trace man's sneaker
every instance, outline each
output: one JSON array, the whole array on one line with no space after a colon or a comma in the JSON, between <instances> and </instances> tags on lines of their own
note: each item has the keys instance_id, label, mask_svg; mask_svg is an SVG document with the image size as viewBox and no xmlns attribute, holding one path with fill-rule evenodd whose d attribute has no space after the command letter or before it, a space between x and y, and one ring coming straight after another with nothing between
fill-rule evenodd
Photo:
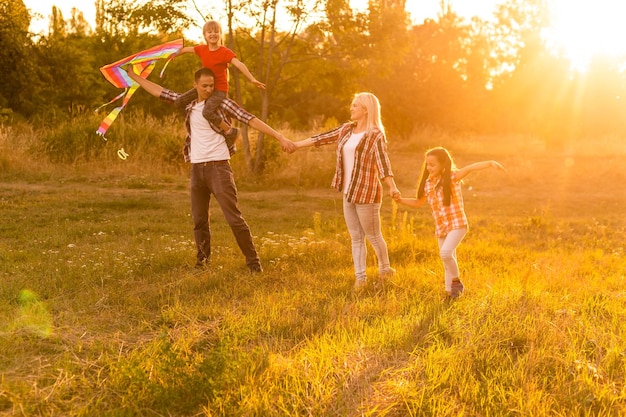
<instances>
[{"instance_id":1,"label":"man's sneaker","mask_svg":"<svg viewBox=\"0 0 626 417\"><path fill-rule=\"evenodd\" d=\"M209 263L208 259L198 259L195 265L195 269L203 270L204 269L208 269L209 267Z\"/></svg>"},{"instance_id":2,"label":"man's sneaker","mask_svg":"<svg viewBox=\"0 0 626 417\"><path fill-rule=\"evenodd\" d=\"M464 285L462 283L459 279L456 279L452 281L451 288L450 297L454 299L458 298L459 297L463 294L464 289Z\"/></svg>"}]
</instances>

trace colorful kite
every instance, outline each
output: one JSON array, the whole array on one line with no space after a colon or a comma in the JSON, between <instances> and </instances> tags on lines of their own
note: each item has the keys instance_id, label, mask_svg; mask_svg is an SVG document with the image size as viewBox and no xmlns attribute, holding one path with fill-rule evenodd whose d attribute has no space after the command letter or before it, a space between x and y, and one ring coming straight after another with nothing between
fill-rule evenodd
<instances>
[{"instance_id":1,"label":"colorful kite","mask_svg":"<svg viewBox=\"0 0 626 417\"><path fill-rule=\"evenodd\" d=\"M113 109L101 123L96 133L106 139L104 135L110 126L138 88L139 84L132 80L127 73L125 67L131 64L134 71L143 78L147 78L154 68L157 60L162 59L169 58L161 71L161 77L168 63L183 46L183 39L178 39L151 48L122 59L111 64L101 67L100 70L106 79L116 87L125 89L123 92L108 102L99 107L96 112L102 108L122 98L123 98L122 105Z\"/></svg>"}]
</instances>

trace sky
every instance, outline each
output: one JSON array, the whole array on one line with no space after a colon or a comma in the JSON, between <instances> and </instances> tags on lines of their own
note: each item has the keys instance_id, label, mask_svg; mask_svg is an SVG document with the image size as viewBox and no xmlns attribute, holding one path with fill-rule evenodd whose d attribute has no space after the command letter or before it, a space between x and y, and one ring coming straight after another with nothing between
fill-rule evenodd
<instances>
[{"instance_id":1,"label":"sky","mask_svg":"<svg viewBox=\"0 0 626 417\"><path fill-rule=\"evenodd\" d=\"M42 31L47 31L50 16L52 12L52 7L55 6L60 10L65 19L70 19L72 7L80 10L89 24L93 27L95 20L95 1L87 0L22 0L31 13L31 32L38 33Z\"/></svg>"},{"instance_id":2,"label":"sky","mask_svg":"<svg viewBox=\"0 0 626 417\"><path fill-rule=\"evenodd\" d=\"M39 17L33 16L31 23L31 32L38 33L47 30L52 7L55 6L60 10L65 19L70 19L72 7L80 10L89 24L93 26L95 18L95 8L93 0L23 0L25 5L33 14L38 13ZM459 15L466 17L476 16L489 17L495 9L495 5L502 1L494 0L449 0L452 7ZM440 0L406 0L406 8L414 23L421 24L425 18L435 18L440 8ZM351 6L357 10L365 10L367 6L367 0L351 0ZM198 4L201 6L203 2L198 0Z\"/></svg>"}]
</instances>

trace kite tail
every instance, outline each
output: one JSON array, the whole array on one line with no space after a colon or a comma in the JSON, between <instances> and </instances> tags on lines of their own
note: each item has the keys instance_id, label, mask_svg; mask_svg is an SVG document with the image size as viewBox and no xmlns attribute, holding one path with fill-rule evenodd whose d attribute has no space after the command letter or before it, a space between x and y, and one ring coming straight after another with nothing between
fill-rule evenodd
<instances>
[{"instance_id":1,"label":"kite tail","mask_svg":"<svg viewBox=\"0 0 626 417\"><path fill-rule=\"evenodd\" d=\"M122 109L122 105L113 109L106 117L101 123L96 132L96 134L102 137L105 141L108 140L105 136L105 134L108 129Z\"/></svg>"},{"instance_id":2,"label":"kite tail","mask_svg":"<svg viewBox=\"0 0 626 417\"><path fill-rule=\"evenodd\" d=\"M105 134L111 125L115 120L119 114L127 104L132 96L139 88L139 84L134 82L133 84L122 93L108 103L100 107L99 109L106 105L118 100L119 98L124 97L122 104L111 111L101 123L96 132L99 135L106 141ZM133 64L133 72L137 69L140 73L140 77L145 78L151 73L156 63L153 62L146 66L143 64Z\"/></svg>"},{"instance_id":3,"label":"kite tail","mask_svg":"<svg viewBox=\"0 0 626 417\"><path fill-rule=\"evenodd\" d=\"M168 58L161 71L159 75L160 78L162 78L164 74L165 70L171 61L175 58L177 54L173 54Z\"/></svg>"},{"instance_id":4,"label":"kite tail","mask_svg":"<svg viewBox=\"0 0 626 417\"><path fill-rule=\"evenodd\" d=\"M101 123L96 132L99 135L106 141L105 133L113 122L117 117L124 107L125 107L132 96L139 87L139 84L135 84L126 90L124 99L121 106L114 108L106 117Z\"/></svg>"},{"instance_id":5,"label":"kite tail","mask_svg":"<svg viewBox=\"0 0 626 417\"><path fill-rule=\"evenodd\" d=\"M94 112L97 113L103 108L116 101L123 97L126 93L128 89L125 89L124 92L123 92L108 102L98 107Z\"/></svg>"}]
</instances>

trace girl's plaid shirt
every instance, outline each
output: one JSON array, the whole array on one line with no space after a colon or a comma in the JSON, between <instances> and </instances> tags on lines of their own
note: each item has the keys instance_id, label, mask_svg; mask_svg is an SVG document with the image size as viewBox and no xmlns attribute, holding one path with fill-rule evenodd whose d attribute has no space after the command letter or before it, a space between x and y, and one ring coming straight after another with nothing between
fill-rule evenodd
<instances>
[{"instance_id":1,"label":"girl's plaid shirt","mask_svg":"<svg viewBox=\"0 0 626 417\"><path fill-rule=\"evenodd\" d=\"M191 108L196 102L196 99L184 108L182 104L178 99L183 95L164 88L159 98L164 101L174 105L185 114L185 125L187 133L183 150L183 155L186 162L190 162L190 154L191 134L189 116ZM217 111L225 122L230 126L232 118L236 119L243 123L247 124L256 117L252 114L248 112L231 99L225 98L220 105ZM224 133L220 128L207 121L213 130L222 136Z\"/></svg>"},{"instance_id":2,"label":"girl's plaid shirt","mask_svg":"<svg viewBox=\"0 0 626 417\"><path fill-rule=\"evenodd\" d=\"M364 204L381 203L383 194L381 179L393 176L387 150L386 139L383 133L376 129L365 134L355 150L355 161L350 184L345 197L348 202L355 204ZM339 191L343 191L343 147L350 137L354 128L354 123L346 123L330 131L313 136L312 139L316 147L334 143L338 143L336 152L337 158L335 174L331 185Z\"/></svg>"},{"instance_id":3,"label":"girl's plaid shirt","mask_svg":"<svg viewBox=\"0 0 626 417\"><path fill-rule=\"evenodd\" d=\"M444 206L444 194L440 176L435 178L427 178L424 188L424 192L431 207L433 216L435 220L435 233L437 237L444 237L452 230L468 227L468 222L464 210L464 205L461 185L461 181L455 181L453 171L451 181L451 197L449 206Z\"/></svg>"}]
</instances>

